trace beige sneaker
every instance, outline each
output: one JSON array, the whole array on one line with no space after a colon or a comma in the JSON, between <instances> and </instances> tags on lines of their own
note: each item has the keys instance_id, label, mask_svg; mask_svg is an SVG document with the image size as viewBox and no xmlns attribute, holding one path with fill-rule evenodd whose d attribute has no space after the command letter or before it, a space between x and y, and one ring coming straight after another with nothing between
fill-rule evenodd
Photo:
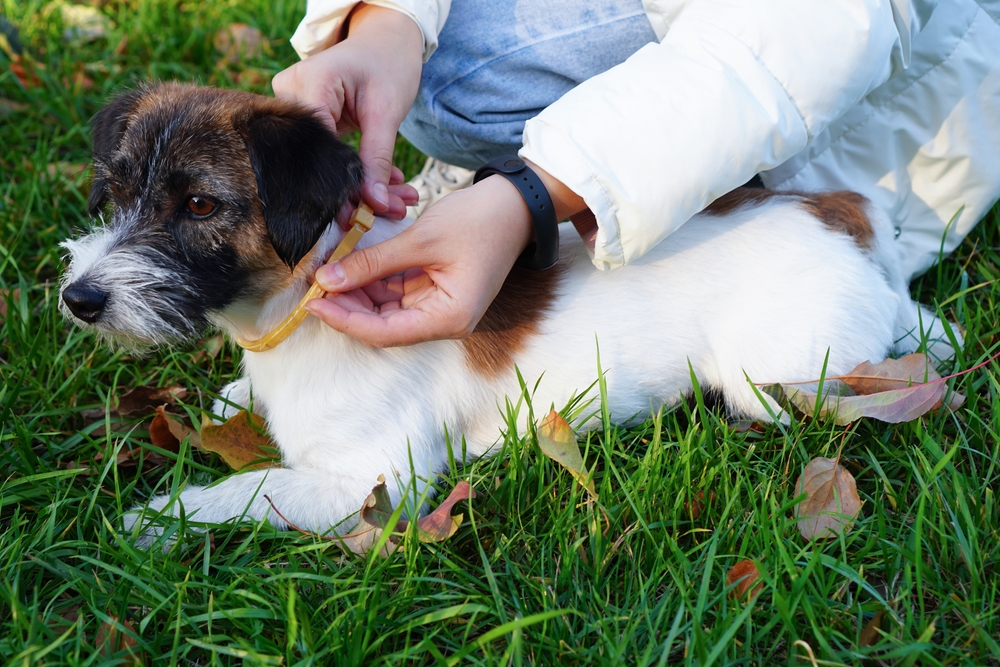
<instances>
[{"instance_id":1,"label":"beige sneaker","mask_svg":"<svg viewBox=\"0 0 1000 667\"><path fill-rule=\"evenodd\" d=\"M421 172L409 182L417 191L419 195L418 203L407 208L408 215L418 217L432 204L442 197L454 191L462 189L471 184L475 171L448 164L429 157Z\"/></svg>"}]
</instances>

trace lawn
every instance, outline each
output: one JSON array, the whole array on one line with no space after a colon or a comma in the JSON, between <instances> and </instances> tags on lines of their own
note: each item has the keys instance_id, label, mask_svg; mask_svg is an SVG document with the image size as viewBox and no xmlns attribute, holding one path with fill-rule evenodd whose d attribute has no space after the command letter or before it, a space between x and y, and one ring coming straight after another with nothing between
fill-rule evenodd
<instances>
[{"instance_id":1,"label":"lawn","mask_svg":"<svg viewBox=\"0 0 1000 667\"><path fill-rule=\"evenodd\" d=\"M143 79L174 79L269 93L269 77L296 59L288 41L305 0L93 0L103 20L87 38L68 4L36 0L0 0L0 16L19 30L24 60L0 52L0 613L0 658L5 664L123 664L518 665L811 664L1000 665L1000 405L995 361L954 381L966 405L895 426L866 420L844 427L797 418L787 427L732 428L723 413L696 397L627 431L613 424L632 415L606 415L603 431L579 435L600 499L593 503L569 474L542 455L533 439L505 438L501 456L450 470L442 489L468 479L478 493L455 537L436 545L409 540L391 557L347 555L334 543L261 525L226 525L190 535L167 552L139 550L122 537L121 513L152 494L229 474L220 458L182 446L177 454L152 447L143 415L113 422L108 411L127 390L140 385L185 387L184 409L195 418L236 370L240 352L212 337L190 347L133 358L97 345L96 338L67 324L56 308L63 240L85 226L90 117L113 92ZM939 307L967 331L959 369L987 360L1000 346L1000 216L995 208L960 249L912 286L923 302ZM853 528L836 539L806 541L794 521L795 481L808 460L840 451L844 466L855 476L864 507ZM212 43L217 31L237 21L258 27L267 39L260 53L227 63ZM745 558L758 562L764 589L752 602L727 596L729 568ZM401 140L396 159L409 176L419 169L422 156Z\"/></svg>"}]
</instances>

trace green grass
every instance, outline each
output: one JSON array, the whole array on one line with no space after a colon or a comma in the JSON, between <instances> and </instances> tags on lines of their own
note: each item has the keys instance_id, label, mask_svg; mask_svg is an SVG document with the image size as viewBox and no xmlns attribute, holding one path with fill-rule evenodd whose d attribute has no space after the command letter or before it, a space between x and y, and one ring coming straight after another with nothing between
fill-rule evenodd
<instances>
[{"instance_id":1,"label":"green grass","mask_svg":"<svg viewBox=\"0 0 1000 667\"><path fill-rule=\"evenodd\" d=\"M85 226L86 178L47 173L48 164L84 165L88 158L88 119L112 92L144 78L169 78L240 87L244 67L270 75L295 60L287 39L303 9L301 0L117 1L99 3L115 24L107 36L83 45L67 45L51 2L0 0L3 16L19 27L26 50L38 64L36 88L21 88L0 55L0 99L0 137L0 283L7 309L0 333L0 655L5 664L130 664L129 651L96 650L99 626L119 618L145 664L519 665L808 664L806 644L821 664L1000 665L1000 463L997 364L988 365L956 382L969 401L955 414L935 414L896 427L866 421L847 428L809 422L741 434L728 428L722 415L696 400L629 430L615 428L610 414L605 431L584 436L587 463L595 472L600 501L592 505L570 476L542 456L533 441L507 437L500 456L452 471L441 487L469 478L479 493L457 535L443 544L408 543L391 558L346 556L333 544L260 525L223 526L189 538L168 553L139 551L121 537L120 513L152 493L188 482L203 483L227 474L220 459L184 449L163 465L118 465L114 453L130 449L142 460L152 453L142 421L105 428L84 414L138 384L181 384L193 392L186 402L192 412L209 406L213 391L234 376L238 354L228 347L216 358L198 355L199 345L136 360L97 346L94 337L68 326L55 307L62 240ZM913 286L924 302L940 304L968 333L961 363L966 368L996 352L1000 317L1000 220L995 209L957 252ZM838 539L809 543L800 538L792 519L795 478L812 456L833 456L843 443L844 463L857 479L864 506L854 529ZM214 31L235 20L259 26L269 38L269 50L246 64L219 69L211 44ZM766 586L754 603L745 607L726 598L726 572L745 557L759 562ZM717 496L694 520L685 505L700 490ZM861 641L862 628L879 614L882 632L870 646ZM402 145L408 176L420 168L420 153ZM93 89L74 86L77 71L94 81ZM268 93L266 78L250 89Z\"/></svg>"}]
</instances>

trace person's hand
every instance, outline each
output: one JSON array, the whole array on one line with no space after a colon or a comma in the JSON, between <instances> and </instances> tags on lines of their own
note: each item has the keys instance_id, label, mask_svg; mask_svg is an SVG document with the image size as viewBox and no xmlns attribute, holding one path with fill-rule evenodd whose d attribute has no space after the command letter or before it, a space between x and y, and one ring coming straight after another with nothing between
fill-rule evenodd
<instances>
[{"instance_id":1,"label":"person's hand","mask_svg":"<svg viewBox=\"0 0 1000 667\"><path fill-rule=\"evenodd\" d=\"M405 345L429 340L466 337L472 332L501 287L514 262L534 235L530 214L517 188L503 177L496 174L468 188L451 193L431 206L411 227L387 241L350 254L340 262L320 267L315 280L329 293L323 298L310 301L305 308L331 327L377 347ZM583 200L553 176L529 162L548 190L558 219L590 214Z\"/></svg>"},{"instance_id":2,"label":"person's hand","mask_svg":"<svg viewBox=\"0 0 1000 667\"><path fill-rule=\"evenodd\" d=\"M466 189L454 192L436 202L409 228L389 240L351 254L338 263L323 266L317 271L316 280L329 294L309 302L305 308L333 328L378 347L410 344L427 340L464 337L471 333L499 290L519 254L526 247L533 233L529 210L515 187L501 176L492 176Z\"/></svg>"},{"instance_id":3,"label":"person's hand","mask_svg":"<svg viewBox=\"0 0 1000 667\"><path fill-rule=\"evenodd\" d=\"M392 157L398 128L414 101L420 82L423 42L420 30L411 18L395 10L362 4L351 16L348 35L343 41L288 68L274 77L272 84L276 98L294 101L316 108L327 125L338 133L361 129L360 156L365 167L365 181L361 197L380 215L393 218L403 218L407 204L416 204L418 193L410 186L402 183L401 173L393 172Z\"/></svg>"}]
</instances>

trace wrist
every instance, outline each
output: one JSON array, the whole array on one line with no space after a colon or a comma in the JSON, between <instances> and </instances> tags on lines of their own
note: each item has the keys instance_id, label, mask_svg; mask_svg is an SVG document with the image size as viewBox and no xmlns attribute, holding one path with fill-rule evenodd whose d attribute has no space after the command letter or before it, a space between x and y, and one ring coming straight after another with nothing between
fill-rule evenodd
<instances>
[{"instance_id":1,"label":"wrist","mask_svg":"<svg viewBox=\"0 0 1000 667\"><path fill-rule=\"evenodd\" d=\"M538 176L546 188L555 208L557 222L565 220L584 211L588 208L583 199L560 181L533 162L527 159L521 158Z\"/></svg>"},{"instance_id":2,"label":"wrist","mask_svg":"<svg viewBox=\"0 0 1000 667\"><path fill-rule=\"evenodd\" d=\"M470 186L467 190L470 194L475 193L477 200L477 209L481 211L490 211L497 218L492 228L504 230L503 237L508 240L506 249L512 253L511 260L515 259L528 245L535 234L531 215L527 205L516 187L501 175L492 175Z\"/></svg>"}]
</instances>

